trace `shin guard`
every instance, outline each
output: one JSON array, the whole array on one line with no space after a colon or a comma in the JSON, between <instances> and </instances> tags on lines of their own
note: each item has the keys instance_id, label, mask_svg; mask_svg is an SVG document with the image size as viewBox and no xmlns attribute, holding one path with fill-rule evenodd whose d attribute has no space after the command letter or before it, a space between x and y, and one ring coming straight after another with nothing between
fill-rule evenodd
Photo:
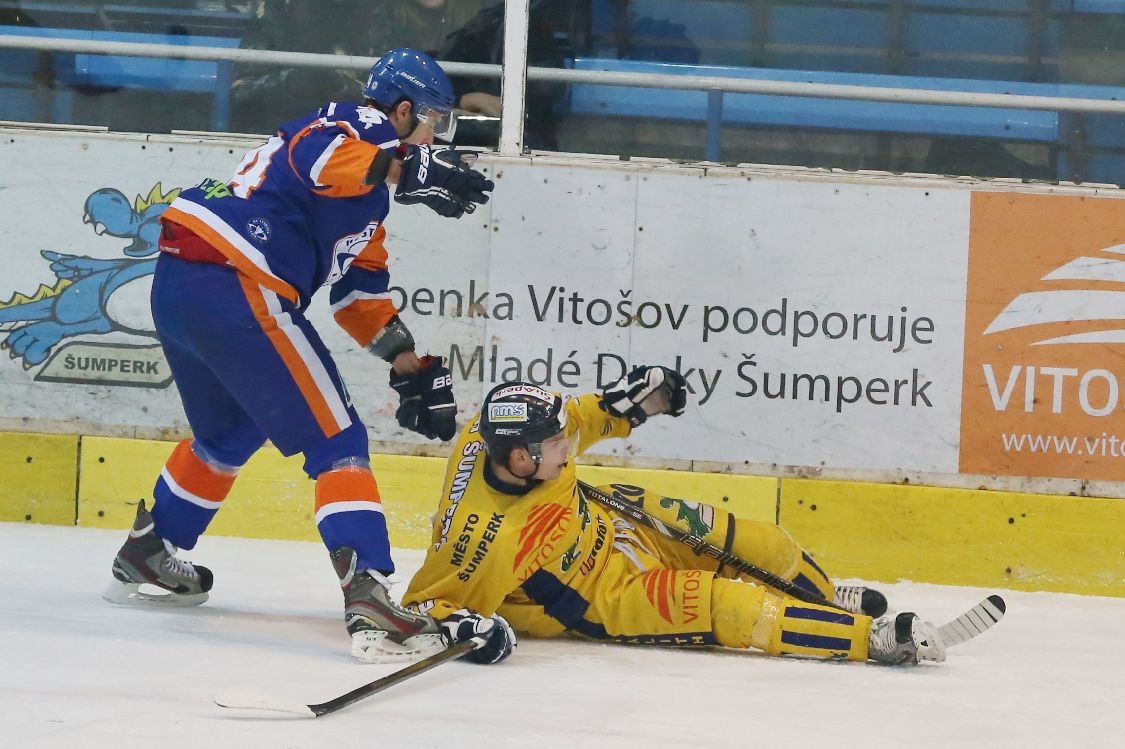
<instances>
[{"instance_id":1,"label":"shin guard","mask_svg":"<svg viewBox=\"0 0 1125 749\"><path fill-rule=\"evenodd\" d=\"M870 617L845 613L827 607L799 602L763 587L716 578L712 587L712 617L715 636L720 644L730 647L754 647L772 655L792 655L817 658L831 658L861 661L867 658L867 642L871 624Z\"/></svg>"},{"instance_id":2,"label":"shin guard","mask_svg":"<svg viewBox=\"0 0 1125 749\"><path fill-rule=\"evenodd\" d=\"M230 490L239 470L228 466L221 468L206 461L193 450L191 440L184 440L176 446L161 472L154 489L155 502L152 513L156 534L181 549L192 549L219 509Z\"/></svg>"},{"instance_id":3,"label":"shin guard","mask_svg":"<svg viewBox=\"0 0 1125 749\"><path fill-rule=\"evenodd\" d=\"M357 555L357 570L372 569L388 575L394 571L385 518L376 480L369 468L357 464L322 472L316 479L316 523L321 536L330 553L345 546L354 549Z\"/></svg>"}]
</instances>

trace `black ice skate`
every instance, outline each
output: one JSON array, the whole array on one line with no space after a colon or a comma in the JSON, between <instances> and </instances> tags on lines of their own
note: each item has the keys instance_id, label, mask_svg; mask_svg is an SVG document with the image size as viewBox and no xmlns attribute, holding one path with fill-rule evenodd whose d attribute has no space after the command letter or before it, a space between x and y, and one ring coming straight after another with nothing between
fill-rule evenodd
<instances>
[{"instance_id":1,"label":"black ice skate","mask_svg":"<svg viewBox=\"0 0 1125 749\"><path fill-rule=\"evenodd\" d=\"M103 599L115 604L154 604L172 606L198 605L206 601L213 582L213 574L208 568L177 559L174 546L156 535L152 517L142 500L139 504L135 522L127 540L119 551L112 564L113 580L103 593ZM151 590L142 590L142 584ZM155 593L151 588L163 590Z\"/></svg>"},{"instance_id":2,"label":"black ice skate","mask_svg":"<svg viewBox=\"0 0 1125 749\"><path fill-rule=\"evenodd\" d=\"M945 660L945 646L938 634L937 628L910 612L905 612L893 617L884 617L873 622L869 638L869 658L878 662L891 665L917 664L922 660L940 662Z\"/></svg>"},{"instance_id":3,"label":"black ice skate","mask_svg":"<svg viewBox=\"0 0 1125 749\"><path fill-rule=\"evenodd\" d=\"M330 553L343 592L345 608L344 617L347 630L352 639L351 656L368 663L379 663L405 660L428 655L444 649L445 645L437 622L431 617L411 611L399 605L389 595L390 581L378 572L371 570L356 571L357 554L352 548L343 547Z\"/></svg>"},{"instance_id":4,"label":"black ice skate","mask_svg":"<svg viewBox=\"0 0 1125 749\"><path fill-rule=\"evenodd\" d=\"M835 586L834 604L852 613L865 615L876 619L885 615L889 606L884 595L878 591L864 586L845 586Z\"/></svg>"}]
</instances>

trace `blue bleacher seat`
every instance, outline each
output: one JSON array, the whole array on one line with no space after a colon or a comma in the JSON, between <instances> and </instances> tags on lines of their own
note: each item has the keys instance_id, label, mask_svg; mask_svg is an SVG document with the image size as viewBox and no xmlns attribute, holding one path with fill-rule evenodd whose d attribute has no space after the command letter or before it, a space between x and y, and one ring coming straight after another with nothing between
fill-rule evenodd
<instances>
[{"instance_id":1,"label":"blue bleacher seat","mask_svg":"<svg viewBox=\"0 0 1125 749\"><path fill-rule=\"evenodd\" d=\"M1026 16L952 14L947 12L927 12L914 8L906 16L903 44L903 66L900 72L912 75L1010 80L1044 80L1056 77L1060 30L1060 21L1044 16L1040 28L1035 28Z\"/></svg>"},{"instance_id":2,"label":"blue bleacher seat","mask_svg":"<svg viewBox=\"0 0 1125 749\"><path fill-rule=\"evenodd\" d=\"M591 31L596 43L590 56L615 57L664 62L696 62L709 65L768 66L772 68L923 75L927 76L1048 81L1054 74L1062 23L1061 14L1074 12L1074 0L1049 0L1036 13L1028 0L781 0L763 3L732 0L591 0ZM698 49L698 58L689 60L677 55L684 44ZM1120 13L1125 3L1117 0Z\"/></svg>"},{"instance_id":3,"label":"blue bleacher seat","mask_svg":"<svg viewBox=\"0 0 1125 749\"><path fill-rule=\"evenodd\" d=\"M100 15L111 30L159 34L172 32L211 37L241 37L253 16L250 11L222 11L182 8L167 8L154 5L100 4Z\"/></svg>"},{"instance_id":4,"label":"blue bleacher seat","mask_svg":"<svg viewBox=\"0 0 1125 749\"><path fill-rule=\"evenodd\" d=\"M723 123L789 126L928 134L973 135L1041 142L1055 141L1059 134L1057 113L1044 111L860 101L806 97L727 93L723 98L722 117ZM689 65L581 58L574 60L574 69L702 76L717 76L779 81L978 92L1037 93L1045 95L1059 86L1052 84L1016 84L990 81L873 74ZM672 89L635 88L595 84L576 84L571 87L571 112L579 113L695 120L704 120L707 115L707 92Z\"/></svg>"},{"instance_id":5,"label":"blue bleacher seat","mask_svg":"<svg viewBox=\"0 0 1125 749\"><path fill-rule=\"evenodd\" d=\"M779 68L809 69L861 73L888 72L891 31L891 17L885 2L872 7L826 7L778 4L773 6L765 41L768 53L766 58L770 67Z\"/></svg>"},{"instance_id":6,"label":"blue bleacher seat","mask_svg":"<svg viewBox=\"0 0 1125 749\"><path fill-rule=\"evenodd\" d=\"M746 65L752 63L750 42L754 28L752 4L727 0L694 0L690 3L676 0L630 0L629 12L634 45L641 50L633 59L649 59L667 61L684 61L676 56L685 44L699 51L695 62L726 65ZM668 30L669 35L663 39L648 31L661 25Z\"/></svg>"},{"instance_id":7,"label":"blue bleacher seat","mask_svg":"<svg viewBox=\"0 0 1125 749\"><path fill-rule=\"evenodd\" d=\"M58 94L65 97L67 87L132 88L209 93L213 95L212 127L216 132L229 130L232 63L225 61L205 61L90 54L56 53L53 57ZM238 38L75 29L46 28L19 26L0 26L0 34L57 38L234 48L241 42ZM34 60L37 53L12 50L0 50L6 60ZM67 124L66 106L53 106L54 121ZM0 78L0 85L12 86L15 82L10 74ZM31 83L29 79L24 81L25 87Z\"/></svg>"},{"instance_id":8,"label":"blue bleacher seat","mask_svg":"<svg viewBox=\"0 0 1125 749\"><path fill-rule=\"evenodd\" d=\"M1125 14L1125 0L1068 0L1065 4L1068 10L1079 13L1104 14ZM1061 0L1053 0L1053 5Z\"/></svg>"},{"instance_id":9,"label":"blue bleacher seat","mask_svg":"<svg viewBox=\"0 0 1125 749\"><path fill-rule=\"evenodd\" d=\"M919 135L977 137L1050 144L1063 150L1090 145L1094 150L1125 147L1125 118L1105 116L1067 117L1065 126L1056 111L1005 108L955 106L772 95L725 93L717 107L715 92L592 84L571 84L571 114L705 122L708 128L704 159L720 161L720 124L915 134ZM724 77L882 87L1125 100L1125 88L1076 84L1037 83L830 72L686 65L606 59L579 58L574 61L574 69L604 71ZM1085 132L1083 143L1074 143L1076 129Z\"/></svg>"}]
</instances>

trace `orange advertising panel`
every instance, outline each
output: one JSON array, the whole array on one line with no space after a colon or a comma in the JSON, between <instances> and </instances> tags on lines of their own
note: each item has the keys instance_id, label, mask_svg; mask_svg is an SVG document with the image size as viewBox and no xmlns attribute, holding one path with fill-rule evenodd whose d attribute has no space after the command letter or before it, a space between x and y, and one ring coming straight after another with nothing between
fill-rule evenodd
<instances>
[{"instance_id":1,"label":"orange advertising panel","mask_svg":"<svg viewBox=\"0 0 1125 749\"><path fill-rule=\"evenodd\" d=\"M970 473L1125 481L1125 199L979 192L972 195L961 426L960 471Z\"/></svg>"}]
</instances>

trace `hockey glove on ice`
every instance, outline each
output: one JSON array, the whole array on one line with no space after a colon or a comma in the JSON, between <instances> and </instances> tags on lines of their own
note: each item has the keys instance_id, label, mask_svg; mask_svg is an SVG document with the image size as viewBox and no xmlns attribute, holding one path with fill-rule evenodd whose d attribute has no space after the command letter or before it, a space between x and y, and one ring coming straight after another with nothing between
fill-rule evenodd
<instances>
[{"instance_id":1,"label":"hockey glove on ice","mask_svg":"<svg viewBox=\"0 0 1125 749\"><path fill-rule=\"evenodd\" d=\"M422 203L444 217L459 218L466 213L472 213L478 204L486 204L490 198L486 193L493 190L494 182L464 163L463 157L473 152L445 147L436 147L428 145L408 145L395 195L396 202L407 204Z\"/></svg>"},{"instance_id":2,"label":"hockey glove on ice","mask_svg":"<svg viewBox=\"0 0 1125 749\"><path fill-rule=\"evenodd\" d=\"M465 655L465 659L475 663L487 665L496 663L508 657L517 644L517 639L513 630L506 620L498 614L492 617L486 617L468 609L460 609L439 622L448 645L470 640L476 643L476 648Z\"/></svg>"},{"instance_id":3,"label":"hockey glove on ice","mask_svg":"<svg viewBox=\"0 0 1125 749\"><path fill-rule=\"evenodd\" d=\"M661 366L636 366L624 377L603 389L601 405L603 409L616 415L628 418L633 427L643 424L649 416L662 413L678 416L685 412L687 394L685 378L677 371Z\"/></svg>"},{"instance_id":4,"label":"hockey glove on ice","mask_svg":"<svg viewBox=\"0 0 1125 749\"><path fill-rule=\"evenodd\" d=\"M443 441L453 438L456 433L456 406L452 388L452 377L441 356L427 356L420 358L422 368L414 373L399 375L392 370L388 384L399 394L400 403L396 412L396 418L400 426L416 432L430 439L438 438Z\"/></svg>"}]
</instances>

